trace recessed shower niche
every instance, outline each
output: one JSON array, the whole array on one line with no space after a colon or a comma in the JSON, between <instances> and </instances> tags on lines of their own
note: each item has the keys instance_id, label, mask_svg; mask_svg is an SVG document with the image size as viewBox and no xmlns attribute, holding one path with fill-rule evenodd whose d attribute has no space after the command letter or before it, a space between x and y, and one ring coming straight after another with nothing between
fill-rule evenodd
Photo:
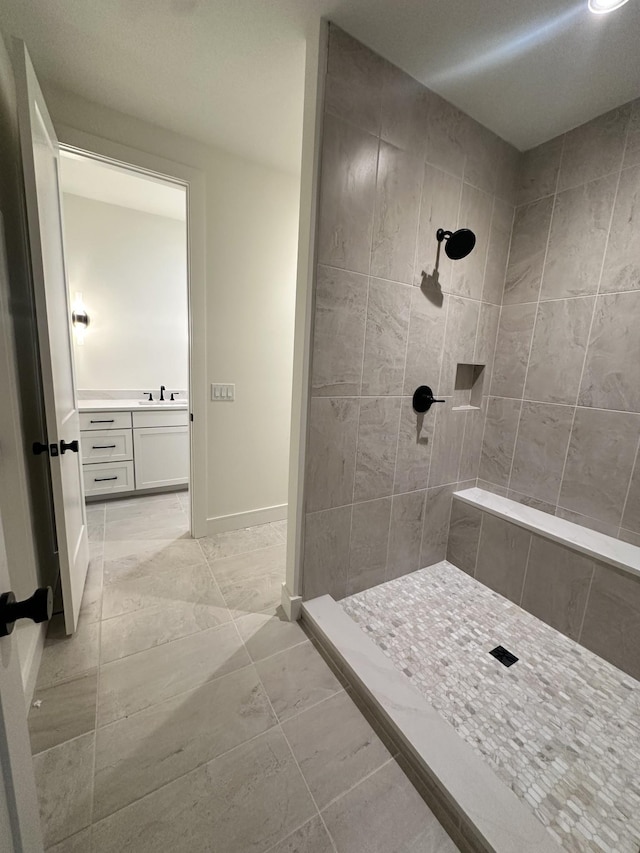
<instances>
[{"instance_id":1,"label":"recessed shower niche","mask_svg":"<svg viewBox=\"0 0 640 853\"><path fill-rule=\"evenodd\" d=\"M482 401L482 397L485 368L485 364L472 364L458 363L457 366L453 400L454 404L453 409L457 410L480 409Z\"/></svg>"}]
</instances>

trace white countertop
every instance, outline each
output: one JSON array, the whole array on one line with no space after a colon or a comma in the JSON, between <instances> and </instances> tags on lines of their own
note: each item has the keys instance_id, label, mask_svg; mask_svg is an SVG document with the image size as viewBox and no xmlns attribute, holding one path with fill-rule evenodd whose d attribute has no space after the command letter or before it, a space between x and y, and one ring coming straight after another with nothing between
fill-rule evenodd
<instances>
[{"instance_id":1,"label":"white countertop","mask_svg":"<svg viewBox=\"0 0 640 853\"><path fill-rule=\"evenodd\" d=\"M94 411L129 411L138 410L143 411L147 410L151 411L170 410L184 411L188 409L188 401L183 399L172 401L168 400L163 402L156 400L152 402L143 400L129 399L86 399L78 401L78 410L81 412Z\"/></svg>"}]
</instances>

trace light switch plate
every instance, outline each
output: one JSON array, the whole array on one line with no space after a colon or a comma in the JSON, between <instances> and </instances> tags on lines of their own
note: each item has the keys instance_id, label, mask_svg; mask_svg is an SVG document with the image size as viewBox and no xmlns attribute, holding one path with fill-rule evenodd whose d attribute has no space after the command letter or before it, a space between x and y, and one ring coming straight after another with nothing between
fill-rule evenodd
<instances>
[{"instance_id":1,"label":"light switch plate","mask_svg":"<svg viewBox=\"0 0 640 853\"><path fill-rule=\"evenodd\" d=\"M211 400L215 402L231 402L235 400L235 384L220 384L216 383L211 385Z\"/></svg>"}]
</instances>

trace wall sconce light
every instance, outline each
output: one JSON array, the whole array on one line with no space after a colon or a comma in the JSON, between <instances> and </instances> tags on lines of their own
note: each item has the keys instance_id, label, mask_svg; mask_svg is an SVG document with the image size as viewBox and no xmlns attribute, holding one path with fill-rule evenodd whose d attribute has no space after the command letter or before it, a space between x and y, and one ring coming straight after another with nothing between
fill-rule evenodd
<instances>
[{"instance_id":1,"label":"wall sconce light","mask_svg":"<svg viewBox=\"0 0 640 853\"><path fill-rule=\"evenodd\" d=\"M72 311L72 322L77 345L83 345L85 333L90 321L90 319L82 299L82 293L76 292L74 304Z\"/></svg>"}]
</instances>

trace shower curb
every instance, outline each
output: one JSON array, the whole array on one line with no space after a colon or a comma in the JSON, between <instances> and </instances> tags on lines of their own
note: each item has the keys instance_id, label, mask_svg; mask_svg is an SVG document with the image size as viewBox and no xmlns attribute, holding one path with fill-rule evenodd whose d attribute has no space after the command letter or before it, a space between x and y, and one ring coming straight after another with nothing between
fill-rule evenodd
<instances>
[{"instance_id":1,"label":"shower curb","mask_svg":"<svg viewBox=\"0 0 640 853\"><path fill-rule=\"evenodd\" d=\"M326 655L342 674L399 751L403 766L414 784L461 850L473 853L557 853L561 849L522 801L504 785L490 768L458 735L453 727L442 718L375 644L329 594L302 603L302 621Z\"/></svg>"}]
</instances>

